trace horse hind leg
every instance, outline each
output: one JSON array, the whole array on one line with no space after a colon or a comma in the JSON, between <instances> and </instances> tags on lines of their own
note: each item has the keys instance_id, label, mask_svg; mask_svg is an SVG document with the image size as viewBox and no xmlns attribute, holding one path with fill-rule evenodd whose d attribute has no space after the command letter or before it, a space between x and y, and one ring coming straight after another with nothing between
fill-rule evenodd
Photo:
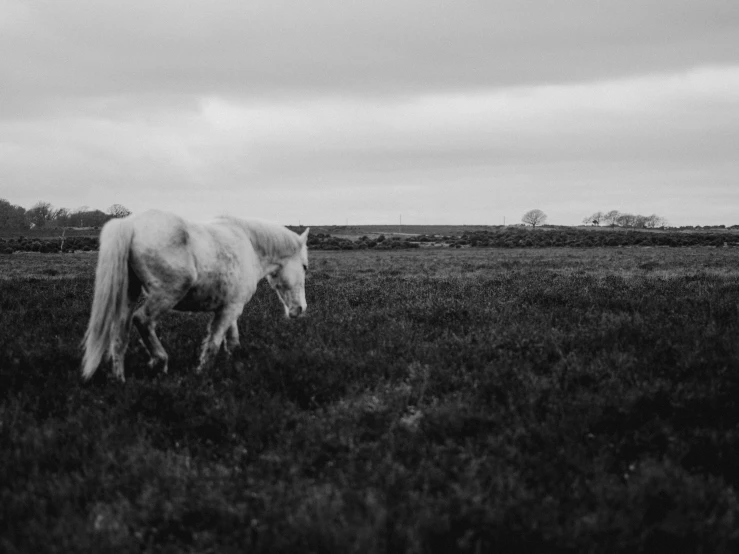
<instances>
[{"instance_id":1,"label":"horse hind leg","mask_svg":"<svg viewBox=\"0 0 739 554\"><path fill-rule=\"evenodd\" d=\"M149 368L153 369L160 364L164 373L168 373L168 356L157 336L155 332L156 323L155 319L143 313L139 310L134 314L133 321L141 337L143 343L150 356L148 364Z\"/></svg>"},{"instance_id":2,"label":"horse hind leg","mask_svg":"<svg viewBox=\"0 0 739 554\"><path fill-rule=\"evenodd\" d=\"M133 315L133 321L150 356L148 366L153 369L160 365L164 374L168 373L168 355L155 332L157 320L166 312L172 309L181 299L184 294L168 294L162 291L150 291L146 301Z\"/></svg>"},{"instance_id":3,"label":"horse hind leg","mask_svg":"<svg viewBox=\"0 0 739 554\"><path fill-rule=\"evenodd\" d=\"M124 320L120 325L116 332L111 346L112 369L114 374L121 382L125 382L124 364L125 354L127 350L133 316L133 306L129 306Z\"/></svg>"},{"instance_id":4,"label":"horse hind leg","mask_svg":"<svg viewBox=\"0 0 739 554\"><path fill-rule=\"evenodd\" d=\"M165 374L168 370L168 356L155 332L157 321L166 312L174 308L186 295L195 280L196 274L194 259L187 246L188 234L181 221L170 219L150 221L152 227L158 228L161 232L148 236L145 232L132 242L132 267L147 293L144 303L134 314L133 321L150 356L149 368L160 366ZM172 224L173 229L168 229L168 224Z\"/></svg>"},{"instance_id":5,"label":"horse hind leg","mask_svg":"<svg viewBox=\"0 0 739 554\"><path fill-rule=\"evenodd\" d=\"M127 292L127 302L125 307L125 311L122 315L122 319L116 332L112 342L110 352L112 360L112 369L114 374L121 382L125 382L124 363L125 354L127 350L135 305L141 292L141 284L136 280L134 276L129 275L129 288Z\"/></svg>"}]
</instances>

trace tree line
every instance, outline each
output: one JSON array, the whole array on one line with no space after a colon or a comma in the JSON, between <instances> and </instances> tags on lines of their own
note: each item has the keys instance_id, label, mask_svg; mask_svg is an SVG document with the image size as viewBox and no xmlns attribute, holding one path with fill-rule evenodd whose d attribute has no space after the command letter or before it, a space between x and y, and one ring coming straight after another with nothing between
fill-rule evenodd
<instances>
[{"instance_id":1,"label":"tree line","mask_svg":"<svg viewBox=\"0 0 739 554\"><path fill-rule=\"evenodd\" d=\"M99 227L112 218L124 217L131 214L130 210L119 204L113 204L104 212L98 209L90 209L87 205L73 210L66 208L55 208L50 202L40 201L27 210L21 206L12 204L4 199L0 199L0 229L26 230L36 228Z\"/></svg>"},{"instance_id":2,"label":"tree line","mask_svg":"<svg viewBox=\"0 0 739 554\"><path fill-rule=\"evenodd\" d=\"M595 226L605 225L613 227L636 228L659 228L668 226L668 221L664 218L655 214L647 216L637 214L623 213L616 210L612 210L608 212L597 212L583 219L583 223Z\"/></svg>"}]
</instances>

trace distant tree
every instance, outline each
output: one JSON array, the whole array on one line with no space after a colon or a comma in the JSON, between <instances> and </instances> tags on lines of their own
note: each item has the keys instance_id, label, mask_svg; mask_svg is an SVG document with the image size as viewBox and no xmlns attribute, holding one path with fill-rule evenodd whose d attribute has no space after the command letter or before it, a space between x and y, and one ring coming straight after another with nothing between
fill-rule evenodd
<instances>
[{"instance_id":1,"label":"distant tree","mask_svg":"<svg viewBox=\"0 0 739 554\"><path fill-rule=\"evenodd\" d=\"M70 219L73 226L84 227L84 214L89 211L89 206L83 205L73 211L70 215Z\"/></svg>"},{"instance_id":2,"label":"distant tree","mask_svg":"<svg viewBox=\"0 0 739 554\"><path fill-rule=\"evenodd\" d=\"M639 215L638 214L634 216L634 220L632 226L635 228L646 228L647 216Z\"/></svg>"},{"instance_id":3,"label":"distant tree","mask_svg":"<svg viewBox=\"0 0 739 554\"><path fill-rule=\"evenodd\" d=\"M664 227L668 225L668 223L666 219L654 214L646 217L645 220L645 227L650 228L655 228Z\"/></svg>"},{"instance_id":4,"label":"distant tree","mask_svg":"<svg viewBox=\"0 0 739 554\"><path fill-rule=\"evenodd\" d=\"M0 228L11 229L28 229L28 223L25 216L26 210L22 207L17 205L13 205L8 201L4 199L0 199Z\"/></svg>"},{"instance_id":5,"label":"distant tree","mask_svg":"<svg viewBox=\"0 0 739 554\"><path fill-rule=\"evenodd\" d=\"M102 226L106 222L111 219L110 215L105 213L100 210L92 210L85 213L83 219L86 227L97 227Z\"/></svg>"},{"instance_id":6,"label":"distant tree","mask_svg":"<svg viewBox=\"0 0 739 554\"><path fill-rule=\"evenodd\" d=\"M119 204L113 204L108 208L107 213L111 215L114 218L122 218L131 215L131 211L125 207Z\"/></svg>"},{"instance_id":7,"label":"distant tree","mask_svg":"<svg viewBox=\"0 0 739 554\"><path fill-rule=\"evenodd\" d=\"M26 219L30 226L43 227L53 218L53 207L49 202L39 201L31 208L26 213Z\"/></svg>"},{"instance_id":8,"label":"distant tree","mask_svg":"<svg viewBox=\"0 0 739 554\"><path fill-rule=\"evenodd\" d=\"M633 214L625 213L620 213L616 219L615 224L621 227L627 228L634 227L636 222L636 218Z\"/></svg>"},{"instance_id":9,"label":"distant tree","mask_svg":"<svg viewBox=\"0 0 739 554\"><path fill-rule=\"evenodd\" d=\"M527 212L523 215L521 220L524 224L528 224L535 228L537 225L541 225L545 223L547 218L546 214L542 210L534 209Z\"/></svg>"},{"instance_id":10,"label":"distant tree","mask_svg":"<svg viewBox=\"0 0 739 554\"><path fill-rule=\"evenodd\" d=\"M599 226L604 216L604 214L600 211L586 217L582 220L583 224L590 225Z\"/></svg>"},{"instance_id":11,"label":"distant tree","mask_svg":"<svg viewBox=\"0 0 739 554\"><path fill-rule=\"evenodd\" d=\"M613 210L604 214L603 215L601 221L607 225L614 226L617 224L617 220L621 214L617 210Z\"/></svg>"},{"instance_id":12,"label":"distant tree","mask_svg":"<svg viewBox=\"0 0 739 554\"><path fill-rule=\"evenodd\" d=\"M83 227L94 227L101 226L106 222L112 218L112 216L100 210L90 210L87 206L83 206L76 211L69 214L69 218L70 226Z\"/></svg>"},{"instance_id":13,"label":"distant tree","mask_svg":"<svg viewBox=\"0 0 739 554\"><path fill-rule=\"evenodd\" d=\"M60 209L53 210L51 220L56 227L65 227L70 225L70 221L71 211L66 208L58 208Z\"/></svg>"}]
</instances>

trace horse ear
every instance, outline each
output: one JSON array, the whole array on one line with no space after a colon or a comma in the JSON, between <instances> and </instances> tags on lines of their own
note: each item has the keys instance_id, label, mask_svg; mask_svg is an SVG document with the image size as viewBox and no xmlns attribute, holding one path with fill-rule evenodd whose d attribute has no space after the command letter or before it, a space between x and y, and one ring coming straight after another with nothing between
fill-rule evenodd
<instances>
[{"instance_id":1,"label":"horse ear","mask_svg":"<svg viewBox=\"0 0 739 554\"><path fill-rule=\"evenodd\" d=\"M308 243L307 242L308 234L310 230L310 229L308 226L300 236L300 241L304 244Z\"/></svg>"}]
</instances>

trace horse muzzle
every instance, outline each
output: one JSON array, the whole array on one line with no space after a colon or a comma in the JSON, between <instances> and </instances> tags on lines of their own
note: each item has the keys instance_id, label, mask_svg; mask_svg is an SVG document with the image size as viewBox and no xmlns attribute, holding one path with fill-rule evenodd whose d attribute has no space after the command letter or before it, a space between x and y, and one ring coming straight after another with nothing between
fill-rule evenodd
<instances>
[{"instance_id":1,"label":"horse muzzle","mask_svg":"<svg viewBox=\"0 0 739 554\"><path fill-rule=\"evenodd\" d=\"M287 314L289 318L293 319L299 317L301 317L305 315L306 308L305 308L301 306L296 306L287 310Z\"/></svg>"}]
</instances>

